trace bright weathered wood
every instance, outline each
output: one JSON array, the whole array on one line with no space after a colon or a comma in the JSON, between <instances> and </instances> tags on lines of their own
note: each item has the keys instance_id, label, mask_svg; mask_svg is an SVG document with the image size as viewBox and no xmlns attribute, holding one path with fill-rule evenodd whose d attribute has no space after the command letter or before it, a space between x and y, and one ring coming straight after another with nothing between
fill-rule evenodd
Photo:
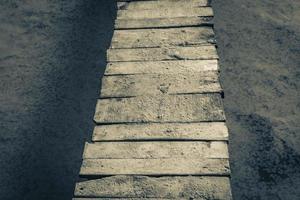
<instances>
[{"instance_id":1,"label":"bright weathered wood","mask_svg":"<svg viewBox=\"0 0 300 200\"><path fill-rule=\"evenodd\" d=\"M106 68L105 75L112 75L121 74L125 75L134 74L177 74L198 73L210 71L218 71L218 60L216 59L214 60L185 60L163 61L159 61L137 62L114 62L108 63Z\"/></svg>"},{"instance_id":2,"label":"bright weathered wood","mask_svg":"<svg viewBox=\"0 0 300 200\"><path fill-rule=\"evenodd\" d=\"M115 199L120 200L139 200L142 198L74 198L71 200L117 200ZM148 198L145 200L171 200L168 198ZM193 198L193 200L205 200L207 199L199 198ZM177 199L172 199L175 200L187 200L183 198L175 198ZM144 199L143 197L142 199Z\"/></svg>"},{"instance_id":3,"label":"bright weathered wood","mask_svg":"<svg viewBox=\"0 0 300 200\"><path fill-rule=\"evenodd\" d=\"M109 125L95 126L93 134L93 141L136 141L143 140L141 141L150 140L214 140L221 140L228 141L228 130L224 122L211 122L207 123L203 122L201 123L161 123L139 124L123 124Z\"/></svg>"},{"instance_id":4,"label":"bright weathered wood","mask_svg":"<svg viewBox=\"0 0 300 200\"><path fill-rule=\"evenodd\" d=\"M143 10L148 9L153 10L161 8L170 7L194 7L205 6L209 6L209 1L207 0L189 0L188 4L186 1L187 0L173 0L153 1L146 1L142 2L138 1L133 1L129 3L125 2L127 0L123 0L123 2L119 1L121 2L118 2L118 7L119 9L136 10Z\"/></svg>"},{"instance_id":5,"label":"bright weathered wood","mask_svg":"<svg viewBox=\"0 0 300 200\"><path fill-rule=\"evenodd\" d=\"M126 75L104 76L102 80L101 98L116 97L130 97L146 95L173 94L190 94L213 93L221 93L222 89L218 80L218 73L214 72L204 72L206 73L188 74L167 74L133 75Z\"/></svg>"},{"instance_id":6,"label":"bright weathered wood","mask_svg":"<svg viewBox=\"0 0 300 200\"><path fill-rule=\"evenodd\" d=\"M97 103L94 120L97 124L94 130L92 142L86 144L83 156L83 161L80 171L80 176L88 180L76 184L74 200L111 200L115 199L132 200L144 199L153 200L185 200L190 199L197 200L231 200L229 157L228 152L228 130L224 122L225 118L221 95L222 91L218 78L218 57L216 49L213 28L213 10L209 5L212 0L117 0L118 8L114 34L110 48L107 52L107 59L108 63L102 83L102 88L100 98Z\"/></svg>"},{"instance_id":7,"label":"bright weathered wood","mask_svg":"<svg viewBox=\"0 0 300 200\"><path fill-rule=\"evenodd\" d=\"M161 48L147 48L125 49L109 49L107 52L107 62L114 62L137 61L153 61L176 60L199 60L218 59L216 48L214 45L202 45L204 46L183 47Z\"/></svg>"},{"instance_id":8,"label":"bright weathered wood","mask_svg":"<svg viewBox=\"0 0 300 200\"><path fill-rule=\"evenodd\" d=\"M225 121L221 96L217 94L208 94L206 95L171 95L143 96L132 98L110 99L104 99L98 100L94 119L96 123L110 123L143 122L192 122L215 121Z\"/></svg>"},{"instance_id":9,"label":"bright weathered wood","mask_svg":"<svg viewBox=\"0 0 300 200\"><path fill-rule=\"evenodd\" d=\"M230 175L229 164L228 159L209 159L205 158L199 159L182 159L176 158L174 159L84 159L80 171L80 175L85 176L124 175L156 175L154 176L169 175Z\"/></svg>"},{"instance_id":10,"label":"bright weathered wood","mask_svg":"<svg viewBox=\"0 0 300 200\"><path fill-rule=\"evenodd\" d=\"M153 28L162 28L162 27L166 28L179 27L200 26L212 26L213 24L213 18L211 17L177 17L175 18L165 18L145 19L117 19L115 22L115 29L132 29Z\"/></svg>"},{"instance_id":11,"label":"bright weathered wood","mask_svg":"<svg viewBox=\"0 0 300 200\"><path fill-rule=\"evenodd\" d=\"M181 6L183 7L171 7L159 8L154 11L155 10L146 10L144 9L140 10L134 9L136 10L119 10L117 13L117 19L143 19L145 20L153 18L167 18L186 17L207 16L213 16L213 11L211 7L187 7Z\"/></svg>"},{"instance_id":12,"label":"bright weathered wood","mask_svg":"<svg viewBox=\"0 0 300 200\"><path fill-rule=\"evenodd\" d=\"M75 195L79 197L81 196L88 197L101 197L124 198L152 198L157 199L161 198L172 199L191 199L189 198L205 200L211 199L226 200L231 200L230 182L228 177L195 177L191 176L185 177L159 177L161 178L138 176L113 176L110 177L77 183L75 190Z\"/></svg>"},{"instance_id":13,"label":"bright weathered wood","mask_svg":"<svg viewBox=\"0 0 300 200\"><path fill-rule=\"evenodd\" d=\"M203 44L214 43L214 35L212 27L187 27L185 28L181 28L159 29L149 29L127 30L116 30L114 33L111 44L111 48L131 48L152 47L177 46L202 45Z\"/></svg>"},{"instance_id":14,"label":"bright weathered wood","mask_svg":"<svg viewBox=\"0 0 300 200\"><path fill-rule=\"evenodd\" d=\"M154 142L106 142L90 143L86 143L84 152L83 157L85 159L141 159L154 158L158 159L167 158L186 158L190 159L211 158L228 158L228 153L227 142L221 141L213 141L181 142L158 141Z\"/></svg>"},{"instance_id":15,"label":"bright weathered wood","mask_svg":"<svg viewBox=\"0 0 300 200\"><path fill-rule=\"evenodd\" d=\"M116 198L74 198L71 200L116 200ZM142 198L117 198L117 200L139 200ZM145 200L169 200L171 199L165 198L148 198ZM179 199L172 199L175 200L187 200L182 198L181 198ZM198 198L196 199L192 199L194 200L198 200ZM203 200L203 198L199 199L202 200Z\"/></svg>"}]
</instances>

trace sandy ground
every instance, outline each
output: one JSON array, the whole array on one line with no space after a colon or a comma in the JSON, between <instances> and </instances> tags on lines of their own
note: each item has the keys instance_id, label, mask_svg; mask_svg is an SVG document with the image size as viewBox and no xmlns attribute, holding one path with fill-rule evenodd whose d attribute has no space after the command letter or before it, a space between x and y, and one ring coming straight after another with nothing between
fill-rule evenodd
<instances>
[{"instance_id":1,"label":"sandy ground","mask_svg":"<svg viewBox=\"0 0 300 200\"><path fill-rule=\"evenodd\" d=\"M219 48L218 50L221 60L221 80L225 93L225 110L231 135L230 140L230 149L233 192L235 199L248 199L293 200L300 199L300 91L300 1L288 0L224 0L220 1L216 0L213 4L215 15L215 26Z\"/></svg>"},{"instance_id":2,"label":"sandy ground","mask_svg":"<svg viewBox=\"0 0 300 200\"><path fill-rule=\"evenodd\" d=\"M99 91L100 78L105 66L105 51L110 41L115 13L115 2L107 0L70 0L66 1L52 0L2 0L0 4L0 91L0 199L7 200L45 200L49 199L62 200L71 199L81 162L82 149L85 141L90 140L93 126L92 120L97 96ZM300 124L300 104L299 100L300 74L300 4L294 0L214 0L213 5L216 17L215 26L221 60L221 79L225 94L225 106L230 132L230 150L232 173L232 186L235 199L249 199L292 200L300 199Z\"/></svg>"},{"instance_id":3,"label":"sandy ground","mask_svg":"<svg viewBox=\"0 0 300 200\"><path fill-rule=\"evenodd\" d=\"M69 0L65 1L53 0L0 0L0 53L0 78L1 82L0 111L0 196L0 200L64 200L71 199L75 182L78 176L84 142L90 140L93 126L92 120L100 85L100 79L105 67L106 50L111 40L115 10L114 3L106 0Z\"/></svg>"}]
</instances>

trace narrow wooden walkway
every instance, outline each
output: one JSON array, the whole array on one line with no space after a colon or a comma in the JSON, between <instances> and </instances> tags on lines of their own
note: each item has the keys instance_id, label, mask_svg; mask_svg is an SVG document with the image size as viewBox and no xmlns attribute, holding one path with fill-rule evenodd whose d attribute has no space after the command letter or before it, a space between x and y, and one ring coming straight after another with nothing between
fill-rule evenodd
<instances>
[{"instance_id":1,"label":"narrow wooden walkway","mask_svg":"<svg viewBox=\"0 0 300 200\"><path fill-rule=\"evenodd\" d=\"M213 18L213 12L208 0L119 0L117 18L115 22L115 31L107 57L108 62L105 74L102 80L102 90L97 104L94 120L97 124L94 130L92 143L86 143L80 174L82 180L76 184L74 200L127 199L181 199L226 200L231 199L230 174L228 148L228 135L222 101L223 92L218 79L218 57L215 44L212 22Z\"/></svg>"}]
</instances>

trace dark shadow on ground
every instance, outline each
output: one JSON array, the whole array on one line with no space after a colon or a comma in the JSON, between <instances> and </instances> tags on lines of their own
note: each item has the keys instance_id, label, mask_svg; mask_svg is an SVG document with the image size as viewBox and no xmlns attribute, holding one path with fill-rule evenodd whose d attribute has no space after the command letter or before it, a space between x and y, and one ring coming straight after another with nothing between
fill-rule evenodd
<instances>
[{"instance_id":1,"label":"dark shadow on ground","mask_svg":"<svg viewBox=\"0 0 300 200\"><path fill-rule=\"evenodd\" d=\"M106 63L106 50L109 46L112 35L116 6L114 1L102 0L81 0L59 1L38 0L26 1L13 0L0 2L0 41L0 76L1 81L0 108L0 172L0 200L7 200L34 200L59 199L64 200L71 199L81 163L82 152L85 141L90 140L93 127L92 119L100 87L100 79L103 74Z\"/></svg>"}]
</instances>

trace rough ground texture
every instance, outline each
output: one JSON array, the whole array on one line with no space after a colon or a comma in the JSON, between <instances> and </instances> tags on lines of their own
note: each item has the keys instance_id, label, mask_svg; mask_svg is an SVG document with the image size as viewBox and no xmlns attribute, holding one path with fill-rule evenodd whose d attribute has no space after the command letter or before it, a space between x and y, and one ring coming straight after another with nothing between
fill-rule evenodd
<instances>
[{"instance_id":1,"label":"rough ground texture","mask_svg":"<svg viewBox=\"0 0 300 200\"><path fill-rule=\"evenodd\" d=\"M116 8L113 1L101 0L70 0L66 1L34 0L0 0L0 78L1 82L0 91L0 200L44 200L48 199L64 200L71 199L81 163L84 142L91 138L93 126L92 120L99 91L100 78L105 66L106 49L108 48L112 36L113 22Z\"/></svg>"},{"instance_id":2,"label":"rough ground texture","mask_svg":"<svg viewBox=\"0 0 300 200\"><path fill-rule=\"evenodd\" d=\"M40 200L48 199L63 200L71 198L81 162L83 143L90 139L93 125L91 120L93 116L100 83L99 77L104 70L105 62L105 49L109 46L115 11L114 2L110 0L70 0L66 1L34 0L1 0L0 5L0 78L1 82L0 87L0 199L7 200L23 199ZM230 148L233 194L236 199L257 200L261 199L290 200L299 199L300 174L299 165L300 141L299 137L300 105L299 101L300 73L300 30L299 1L293 0L215 0L213 3L221 64L221 81L226 94L225 106L230 132Z\"/></svg>"},{"instance_id":3,"label":"rough ground texture","mask_svg":"<svg viewBox=\"0 0 300 200\"><path fill-rule=\"evenodd\" d=\"M213 4L215 15L215 30L217 35L221 68L221 82L225 92L225 112L227 116L230 133L230 152L232 175L232 188L235 199L251 199L293 200L300 199L300 134L300 39L300 2L292 0L225 0L219 1L215 0Z\"/></svg>"}]
</instances>

